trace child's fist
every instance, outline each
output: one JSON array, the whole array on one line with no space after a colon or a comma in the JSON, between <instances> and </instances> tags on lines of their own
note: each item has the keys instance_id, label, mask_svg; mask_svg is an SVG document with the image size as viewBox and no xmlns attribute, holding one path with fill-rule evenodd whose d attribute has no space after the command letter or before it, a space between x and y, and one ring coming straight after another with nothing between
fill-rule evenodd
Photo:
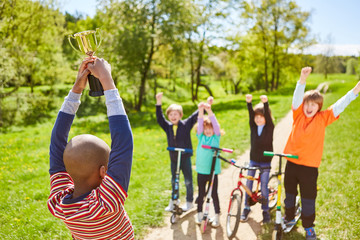
<instances>
[{"instance_id":1,"label":"child's fist","mask_svg":"<svg viewBox=\"0 0 360 240\"><path fill-rule=\"evenodd\" d=\"M263 103L268 102L268 99L266 95L261 95L260 98L262 102Z\"/></svg>"},{"instance_id":2,"label":"child's fist","mask_svg":"<svg viewBox=\"0 0 360 240\"><path fill-rule=\"evenodd\" d=\"M211 105L209 103L205 103L204 105L204 109L208 112L211 111Z\"/></svg>"},{"instance_id":3,"label":"child's fist","mask_svg":"<svg viewBox=\"0 0 360 240\"><path fill-rule=\"evenodd\" d=\"M163 92L160 92L156 94L156 100L161 100L163 95Z\"/></svg>"},{"instance_id":4,"label":"child's fist","mask_svg":"<svg viewBox=\"0 0 360 240\"><path fill-rule=\"evenodd\" d=\"M246 94L246 102L249 103L252 101L252 95L250 94Z\"/></svg>"},{"instance_id":5,"label":"child's fist","mask_svg":"<svg viewBox=\"0 0 360 240\"><path fill-rule=\"evenodd\" d=\"M162 100L163 92L160 92L156 94L156 103L157 105L161 105L162 104Z\"/></svg>"},{"instance_id":6,"label":"child's fist","mask_svg":"<svg viewBox=\"0 0 360 240\"><path fill-rule=\"evenodd\" d=\"M203 102L201 102L198 104L198 108L199 110L204 109L204 107L205 103Z\"/></svg>"},{"instance_id":7,"label":"child's fist","mask_svg":"<svg viewBox=\"0 0 360 240\"><path fill-rule=\"evenodd\" d=\"M300 80L302 83L306 83L305 82L307 78L310 74L312 72L312 68L310 67L306 67L302 68L301 73Z\"/></svg>"},{"instance_id":8,"label":"child's fist","mask_svg":"<svg viewBox=\"0 0 360 240\"><path fill-rule=\"evenodd\" d=\"M214 100L215 99L211 96L210 95L207 99L207 103L210 105L212 105Z\"/></svg>"}]
</instances>

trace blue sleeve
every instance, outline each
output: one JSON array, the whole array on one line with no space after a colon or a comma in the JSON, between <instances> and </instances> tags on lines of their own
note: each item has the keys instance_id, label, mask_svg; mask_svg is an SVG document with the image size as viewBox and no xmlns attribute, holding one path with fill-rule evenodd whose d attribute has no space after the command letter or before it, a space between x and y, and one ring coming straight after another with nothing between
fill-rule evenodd
<instances>
[{"instance_id":1,"label":"blue sleeve","mask_svg":"<svg viewBox=\"0 0 360 240\"><path fill-rule=\"evenodd\" d=\"M347 94L338 100L333 106L333 111L334 117L338 117L350 103L352 101L358 96L354 94L353 90L350 90Z\"/></svg>"},{"instance_id":2,"label":"blue sleeve","mask_svg":"<svg viewBox=\"0 0 360 240\"><path fill-rule=\"evenodd\" d=\"M296 86L293 97L292 106L293 110L296 110L302 104L304 95L305 89L306 84L300 84L299 80L296 85Z\"/></svg>"},{"instance_id":3,"label":"blue sleeve","mask_svg":"<svg viewBox=\"0 0 360 240\"><path fill-rule=\"evenodd\" d=\"M109 116L109 124L111 136L112 141L108 167L107 174L112 177L115 181L121 185L126 192L128 191L129 182L130 178L132 162L133 154L133 137L129 121L127 115L115 115L113 116Z\"/></svg>"},{"instance_id":4,"label":"blue sleeve","mask_svg":"<svg viewBox=\"0 0 360 240\"><path fill-rule=\"evenodd\" d=\"M49 172L51 176L52 175L58 172L66 172L65 166L63 160L63 155L65 148L67 144L68 136L72 123L74 119L75 115L68 114L61 111L59 113L52 131L50 145L50 168Z\"/></svg>"}]
</instances>

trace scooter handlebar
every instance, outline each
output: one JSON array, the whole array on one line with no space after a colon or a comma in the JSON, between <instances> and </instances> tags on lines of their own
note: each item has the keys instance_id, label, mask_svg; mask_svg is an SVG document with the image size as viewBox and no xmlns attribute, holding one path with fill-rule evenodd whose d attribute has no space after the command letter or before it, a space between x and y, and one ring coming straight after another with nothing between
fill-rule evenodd
<instances>
[{"instance_id":1,"label":"scooter handlebar","mask_svg":"<svg viewBox=\"0 0 360 240\"><path fill-rule=\"evenodd\" d=\"M211 149L225 152L232 153L233 151L232 149L224 148L220 148L207 145L202 145L202 148Z\"/></svg>"},{"instance_id":2,"label":"scooter handlebar","mask_svg":"<svg viewBox=\"0 0 360 240\"><path fill-rule=\"evenodd\" d=\"M193 150L192 149L182 148L171 147L167 147L167 150L170 151L175 151L189 153L193 153Z\"/></svg>"}]
</instances>

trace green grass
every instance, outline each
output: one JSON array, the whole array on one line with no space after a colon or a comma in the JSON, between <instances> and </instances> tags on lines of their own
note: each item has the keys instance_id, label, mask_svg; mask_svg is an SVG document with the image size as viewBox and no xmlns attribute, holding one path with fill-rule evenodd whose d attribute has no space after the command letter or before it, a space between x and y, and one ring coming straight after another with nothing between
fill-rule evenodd
<instances>
[{"instance_id":1,"label":"green grass","mask_svg":"<svg viewBox=\"0 0 360 240\"><path fill-rule=\"evenodd\" d=\"M46 202L49 192L48 157L51 130L55 119L34 126L13 128L11 132L1 134L0 149L1 154L0 169L0 185L3 191L0 197L0 239L71 239L69 232L61 221L53 217L47 209ZM341 116L340 120L328 127L322 164L320 168L319 183L320 187L317 202L317 231L319 235L329 239L346 238L352 239L359 238L359 199L358 194L360 186L358 180L360 175L356 157L360 156L358 148L359 125L357 120L360 112L360 102L356 99ZM127 201L125 205L134 227L137 239L144 237L147 227L163 225L163 210L167 204L171 194L170 177L170 165L165 134L156 122L154 107L154 103L149 101L144 113L129 113L134 137L134 159ZM249 147L250 135L244 95L227 96L218 89L215 94L214 112L226 133L221 139L221 146L235 149L235 154L227 156L229 157L241 154ZM106 116L101 113L95 116L76 118L70 133L70 138L78 134L87 133L93 134L103 139L110 145L110 138ZM276 122L290 110L293 86L282 91L281 95L269 94L270 107ZM334 102L357 83L354 79L343 82L334 79L344 79L342 74L330 80L330 93L325 96L325 107ZM164 89L164 108L174 102L180 102L184 108L184 117L189 116L196 108L194 104L188 101L181 101L180 97L172 98L172 93ZM194 131L192 131L193 147L196 148L197 142ZM182 175L181 177L182 202L185 195ZM299 235L287 235L288 239L303 239ZM314 83L324 81L320 77L312 76ZM255 102L263 92L253 93ZM201 89L200 97L205 100L207 94ZM215 82L214 89L221 85ZM191 161L195 163L195 155ZM193 186L196 190L196 181ZM56 115L57 109L52 114Z\"/></svg>"}]
</instances>

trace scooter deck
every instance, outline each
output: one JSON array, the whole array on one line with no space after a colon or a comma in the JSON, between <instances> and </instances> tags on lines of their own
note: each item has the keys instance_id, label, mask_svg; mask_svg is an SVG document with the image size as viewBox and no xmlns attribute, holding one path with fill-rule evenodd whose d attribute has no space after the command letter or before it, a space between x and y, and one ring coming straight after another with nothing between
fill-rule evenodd
<instances>
[{"instance_id":1,"label":"scooter deck","mask_svg":"<svg viewBox=\"0 0 360 240\"><path fill-rule=\"evenodd\" d=\"M295 224L289 227L287 227L284 229L284 233L287 233L291 231L294 227L295 226L296 226L301 216L301 209L300 207L297 211L298 213L295 217Z\"/></svg>"}]
</instances>

